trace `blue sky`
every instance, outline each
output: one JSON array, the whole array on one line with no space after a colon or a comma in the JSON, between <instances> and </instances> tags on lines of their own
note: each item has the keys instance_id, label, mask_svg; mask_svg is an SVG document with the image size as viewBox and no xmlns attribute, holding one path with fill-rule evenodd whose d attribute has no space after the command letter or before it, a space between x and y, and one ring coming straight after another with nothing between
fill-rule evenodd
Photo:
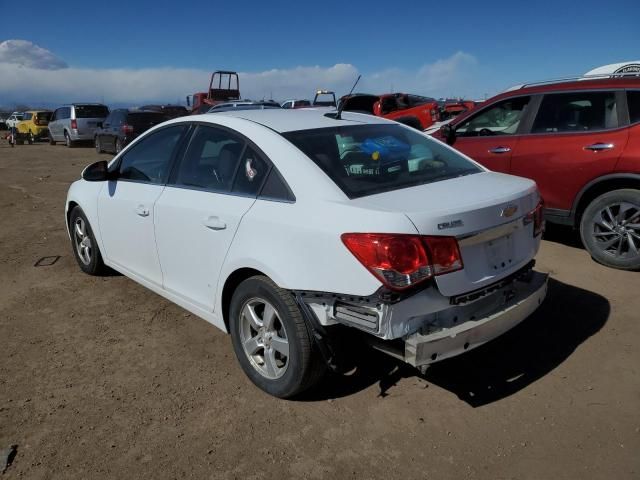
<instances>
[{"instance_id":1,"label":"blue sky","mask_svg":"<svg viewBox=\"0 0 640 480\"><path fill-rule=\"evenodd\" d=\"M308 97L316 87L330 87L342 92L359 72L364 76L360 88L379 93L392 89L436 96L461 95L477 98L494 94L514 83L583 73L595 66L640 58L640 1L622 0L614 4L589 0L578 2L465 2L377 2L373 1L273 2L167 2L137 1L83 2L68 0L56 7L48 1L25 17L24 3L0 0L0 40L26 40L48 51L55 60L51 65L40 64L34 69L7 56L30 55L26 46L0 53L0 104L16 100L65 101L76 92L96 94L107 101L163 100L173 101L206 86L208 72L217 69L234 69L246 74L241 83L247 96ZM95 86L95 92L82 90L87 81ZM77 88L61 85L78 81ZM56 70L56 75L36 70ZM170 78L171 85L159 86Z\"/></svg>"}]
</instances>

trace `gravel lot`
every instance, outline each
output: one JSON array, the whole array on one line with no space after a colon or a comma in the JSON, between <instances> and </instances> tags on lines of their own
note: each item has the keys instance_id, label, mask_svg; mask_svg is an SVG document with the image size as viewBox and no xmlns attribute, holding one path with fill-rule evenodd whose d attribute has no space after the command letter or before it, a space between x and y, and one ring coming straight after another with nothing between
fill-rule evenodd
<instances>
[{"instance_id":1,"label":"gravel lot","mask_svg":"<svg viewBox=\"0 0 640 480\"><path fill-rule=\"evenodd\" d=\"M13 147L0 143L0 450L17 443L17 455L3 478L223 478L345 478L640 479L640 274L610 270L593 262L568 230L550 227L538 258L538 269L551 273L550 296L536 314L502 338L464 356L435 365L424 376L378 353L366 357L352 375L328 377L322 386L297 402L273 399L255 388L237 366L229 338L217 329L122 276L90 277L81 273L74 260L64 226L63 211L66 190L85 165L101 158L91 149L36 144ZM40 258L60 257L50 266L33 266Z\"/></svg>"}]
</instances>

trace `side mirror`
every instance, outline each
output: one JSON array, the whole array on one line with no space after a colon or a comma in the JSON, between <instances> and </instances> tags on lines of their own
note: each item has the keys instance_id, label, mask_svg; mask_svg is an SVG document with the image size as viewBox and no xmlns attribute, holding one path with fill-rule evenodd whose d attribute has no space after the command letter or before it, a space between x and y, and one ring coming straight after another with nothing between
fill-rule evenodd
<instances>
[{"instance_id":1,"label":"side mirror","mask_svg":"<svg viewBox=\"0 0 640 480\"><path fill-rule=\"evenodd\" d=\"M456 139L456 134L455 129L449 124L445 124L447 125L443 125L440 129L440 134L445 141L448 145L452 145L455 143Z\"/></svg>"},{"instance_id":2,"label":"side mirror","mask_svg":"<svg viewBox=\"0 0 640 480\"><path fill-rule=\"evenodd\" d=\"M106 161L102 160L89 165L83 170L81 175L83 180L93 182L104 181L108 180L113 176L109 174L108 168L108 164Z\"/></svg>"}]
</instances>

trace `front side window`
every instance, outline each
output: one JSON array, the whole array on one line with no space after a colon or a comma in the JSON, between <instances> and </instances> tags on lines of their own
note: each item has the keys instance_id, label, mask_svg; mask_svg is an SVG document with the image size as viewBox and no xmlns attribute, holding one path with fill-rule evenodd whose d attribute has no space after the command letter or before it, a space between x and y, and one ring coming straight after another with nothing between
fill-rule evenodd
<instances>
[{"instance_id":1,"label":"front side window","mask_svg":"<svg viewBox=\"0 0 640 480\"><path fill-rule=\"evenodd\" d=\"M615 92L609 91L600 91L598 92L584 92L549 94L545 96L541 104L532 128L532 133L581 132L594 131L618 127L618 118Z\"/></svg>"},{"instance_id":2,"label":"front side window","mask_svg":"<svg viewBox=\"0 0 640 480\"><path fill-rule=\"evenodd\" d=\"M456 128L456 136L463 137L487 136L502 135L511 135L516 134L519 126L531 97L518 97L501 101L464 121Z\"/></svg>"},{"instance_id":3,"label":"front side window","mask_svg":"<svg viewBox=\"0 0 640 480\"><path fill-rule=\"evenodd\" d=\"M630 123L640 122L640 89L635 91L627 91L628 110L629 110Z\"/></svg>"},{"instance_id":4,"label":"front side window","mask_svg":"<svg viewBox=\"0 0 640 480\"><path fill-rule=\"evenodd\" d=\"M181 137L186 128L186 125L176 125L159 130L147 136L138 142L124 154L119 167L118 179L130 180L148 183L161 184L166 182L170 168L172 158Z\"/></svg>"},{"instance_id":5,"label":"front side window","mask_svg":"<svg viewBox=\"0 0 640 480\"><path fill-rule=\"evenodd\" d=\"M23 116L23 120L31 120L31 119L33 115L31 112L26 112Z\"/></svg>"},{"instance_id":6,"label":"front side window","mask_svg":"<svg viewBox=\"0 0 640 480\"><path fill-rule=\"evenodd\" d=\"M244 149L244 141L225 130L209 127L199 126L192 137L185 155L178 168L173 184L181 186L201 188L209 190L227 192L231 190L234 176Z\"/></svg>"},{"instance_id":7,"label":"front side window","mask_svg":"<svg viewBox=\"0 0 640 480\"><path fill-rule=\"evenodd\" d=\"M362 125L334 127L288 132L282 135L303 152L327 174L343 191L349 198L353 198L430 183L447 179L482 172L480 168L440 142L417 132L399 125L383 124Z\"/></svg>"}]
</instances>

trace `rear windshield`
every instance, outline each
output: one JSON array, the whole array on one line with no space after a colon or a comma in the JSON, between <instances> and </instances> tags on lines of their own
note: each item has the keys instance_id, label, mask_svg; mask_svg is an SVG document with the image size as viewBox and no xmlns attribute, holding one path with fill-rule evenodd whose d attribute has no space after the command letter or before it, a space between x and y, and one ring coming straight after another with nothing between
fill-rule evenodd
<instances>
[{"instance_id":1,"label":"rear windshield","mask_svg":"<svg viewBox=\"0 0 640 480\"><path fill-rule=\"evenodd\" d=\"M75 113L76 118L104 118L110 113L107 107L103 105L75 105Z\"/></svg>"},{"instance_id":2,"label":"rear windshield","mask_svg":"<svg viewBox=\"0 0 640 480\"><path fill-rule=\"evenodd\" d=\"M287 132L282 135L305 153L338 185L349 198L355 198L481 172L480 168L435 139L431 139L422 134L399 125L383 124L369 124Z\"/></svg>"},{"instance_id":3,"label":"rear windshield","mask_svg":"<svg viewBox=\"0 0 640 480\"><path fill-rule=\"evenodd\" d=\"M162 122L166 120L166 115L161 112L130 112L127 116L127 123L132 125L143 126L149 126L157 124Z\"/></svg>"},{"instance_id":4,"label":"rear windshield","mask_svg":"<svg viewBox=\"0 0 640 480\"><path fill-rule=\"evenodd\" d=\"M49 121L52 115L52 112L38 112L36 115L36 116L39 121Z\"/></svg>"}]
</instances>

